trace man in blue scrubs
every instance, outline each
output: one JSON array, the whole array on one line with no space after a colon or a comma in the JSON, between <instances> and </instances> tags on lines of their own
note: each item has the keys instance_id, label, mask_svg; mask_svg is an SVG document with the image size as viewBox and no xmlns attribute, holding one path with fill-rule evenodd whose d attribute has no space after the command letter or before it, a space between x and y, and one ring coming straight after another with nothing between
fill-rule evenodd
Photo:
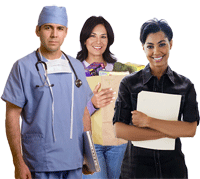
<instances>
[{"instance_id":1,"label":"man in blue scrubs","mask_svg":"<svg viewBox=\"0 0 200 179\"><path fill-rule=\"evenodd\" d=\"M83 130L83 118L88 118L88 112L86 107L87 103L91 98L93 94L89 87L85 77L85 73L82 64L77 60L67 55L74 69L70 66L66 56L62 52L60 48L67 34L67 16L65 7L48 6L44 7L39 17L38 24L36 28L36 33L41 42L40 48L19 60L14 64L7 81L2 98L6 103L6 131L9 144L12 152L15 169L15 179L22 179L32 178L43 179L60 179L69 178L78 179L82 177L83 153L83 142L82 138ZM78 88L75 84L76 77L75 72L77 73L78 78L82 81L82 85ZM36 55L47 64L47 71L45 71L44 65L40 63L36 65L38 59ZM20 130L19 119L21 115L22 121L22 125Z\"/></svg>"}]
</instances>

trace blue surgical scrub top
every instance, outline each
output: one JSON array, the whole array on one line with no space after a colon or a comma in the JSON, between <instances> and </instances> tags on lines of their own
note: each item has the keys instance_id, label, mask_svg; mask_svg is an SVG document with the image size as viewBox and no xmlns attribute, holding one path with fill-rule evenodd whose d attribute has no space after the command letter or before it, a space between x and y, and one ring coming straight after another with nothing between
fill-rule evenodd
<instances>
[{"instance_id":1,"label":"blue surgical scrub top","mask_svg":"<svg viewBox=\"0 0 200 179\"><path fill-rule=\"evenodd\" d=\"M82 63L72 57L68 56L76 72L78 77L84 83L79 88L74 85L74 94L73 125L71 130L71 114L72 92L72 75L75 73L57 73L48 75L51 84L55 84L52 88L53 92L53 98L50 91L50 87L46 86L40 87L36 87L36 85L42 86L43 82L38 73L35 66L37 60L35 51L19 60L14 64L7 81L2 97L3 101L8 101L22 108L22 114L21 112L22 122L21 132L23 156L26 163L31 171L59 171L76 169L82 167L83 159L83 124L82 119L87 102L90 100L93 94L86 80L84 69ZM40 63L38 66L41 74L44 79L44 68ZM54 121L52 121L52 102L54 97ZM70 139L70 129L73 133L72 139ZM48 61L44 58L43 56L43 61Z\"/></svg>"}]
</instances>

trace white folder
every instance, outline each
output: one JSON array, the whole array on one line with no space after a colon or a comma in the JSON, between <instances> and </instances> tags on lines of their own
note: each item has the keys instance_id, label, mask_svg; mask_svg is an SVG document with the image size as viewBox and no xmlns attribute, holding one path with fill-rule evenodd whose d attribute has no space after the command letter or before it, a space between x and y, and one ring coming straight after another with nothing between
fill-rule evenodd
<instances>
[{"instance_id":1,"label":"white folder","mask_svg":"<svg viewBox=\"0 0 200 179\"><path fill-rule=\"evenodd\" d=\"M157 119L173 121L177 121L179 113L181 100L181 95L177 95L171 94L152 92L142 91L138 94L137 105L137 110L144 113L149 116ZM158 150L174 150L175 148L175 139L167 138L163 138L154 140L136 141L132 141L133 145L137 147L139 147Z\"/></svg>"}]
</instances>

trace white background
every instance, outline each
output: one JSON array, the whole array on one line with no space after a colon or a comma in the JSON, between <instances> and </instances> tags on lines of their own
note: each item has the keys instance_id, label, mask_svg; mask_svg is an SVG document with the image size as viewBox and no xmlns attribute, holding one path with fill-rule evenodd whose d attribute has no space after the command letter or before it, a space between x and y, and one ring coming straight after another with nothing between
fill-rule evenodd
<instances>
[{"instance_id":1,"label":"white background","mask_svg":"<svg viewBox=\"0 0 200 179\"><path fill-rule=\"evenodd\" d=\"M0 94L2 94L9 73L14 62L20 58L23 57L39 47L40 43L38 38L35 34L35 29L39 14L44 6L49 5L66 6L69 21L68 26L68 34L61 49L74 58L80 49L79 36L81 29L86 19L93 15L102 16L110 23L113 28L115 35L115 42L111 47L111 51L121 63L130 62L146 65L148 63L143 51L139 38L140 28L143 23L148 20L155 17L159 19L166 19L174 32L173 45L169 60L169 64L173 70L189 78L195 85L198 96L198 101L200 101L199 65L199 47L200 40L199 29L200 17L199 10L200 6L198 0L149 0L102 0L98 1L88 0L38 0L33 1L17 0L8 0L2 2L0 8L0 24L1 46L0 85ZM0 139L1 143L0 154L0 178L14 179L14 168L12 163L12 159L5 133L5 103L0 100ZM199 147L200 133L198 129L195 138L182 139L183 147L183 151L186 157L186 162L189 172L189 179L196 179L200 178L199 167L200 156L199 155Z\"/></svg>"}]
</instances>

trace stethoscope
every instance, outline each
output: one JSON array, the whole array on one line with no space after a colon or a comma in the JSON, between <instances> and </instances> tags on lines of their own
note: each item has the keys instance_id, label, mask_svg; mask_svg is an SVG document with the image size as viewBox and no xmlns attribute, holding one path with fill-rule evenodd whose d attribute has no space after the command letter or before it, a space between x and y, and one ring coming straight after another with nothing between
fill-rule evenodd
<instances>
[{"instance_id":1,"label":"stethoscope","mask_svg":"<svg viewBox=\"0 0 200 179\"><path fill-rule=\"evenodd\" d=\"M47 86L52 87L55 85L53 84L48 85L50 84L48 84L47 73L47 64L43 61L41 59L38 54L39 53L37 48L36 52L36 56L38 60L35 65L36 68L39 74L39 75L43 82L43 85L42 86L36 85L37 89L39 87ZM78 77L68 57L63 51L62 53L64 54L70 65L70 66L72 69L76 78L75 83L75 84L78 88L82 85L82 81L79 79L78 78ZM45 79L43 78L39 70L38 65L38 64L42 64L44 65L45 73Z\"/></svg>"},{"instance_id":2,"label":"stethoscope","mask_svg":"<svg viewBox=\"0 0 200 179\"><path fill-rule=\"evenodd\" d=\"M41 60L42 58L41 52L37 48L36 55L36 56L38 60L35 65L36 68L43 82L43 84L42 86L36 85L36 88L41 87L48 86L50 89L51 94L52 98L52 126L54 141L56 141L56 137L54 127L54 119L55 121L54 112L54 97L52 88L54 85L55 84L50 84L50 82L47 75L47 64L43 61ZM73 117L74 99L74 88L75 84L78 88L82 85L82 82L78 77L67 55L63 52L62 52L68 61L72 69L74 74L72 74L72 94L71 111L71 120L70 135L70 139L72 139L73 133ZM45 80L40 73L38 66L38 64L42 64L44 68L45 72ZM74 84L74 82L74 75L75 75L76 79Z\"/></svg>"}]
</instances>

